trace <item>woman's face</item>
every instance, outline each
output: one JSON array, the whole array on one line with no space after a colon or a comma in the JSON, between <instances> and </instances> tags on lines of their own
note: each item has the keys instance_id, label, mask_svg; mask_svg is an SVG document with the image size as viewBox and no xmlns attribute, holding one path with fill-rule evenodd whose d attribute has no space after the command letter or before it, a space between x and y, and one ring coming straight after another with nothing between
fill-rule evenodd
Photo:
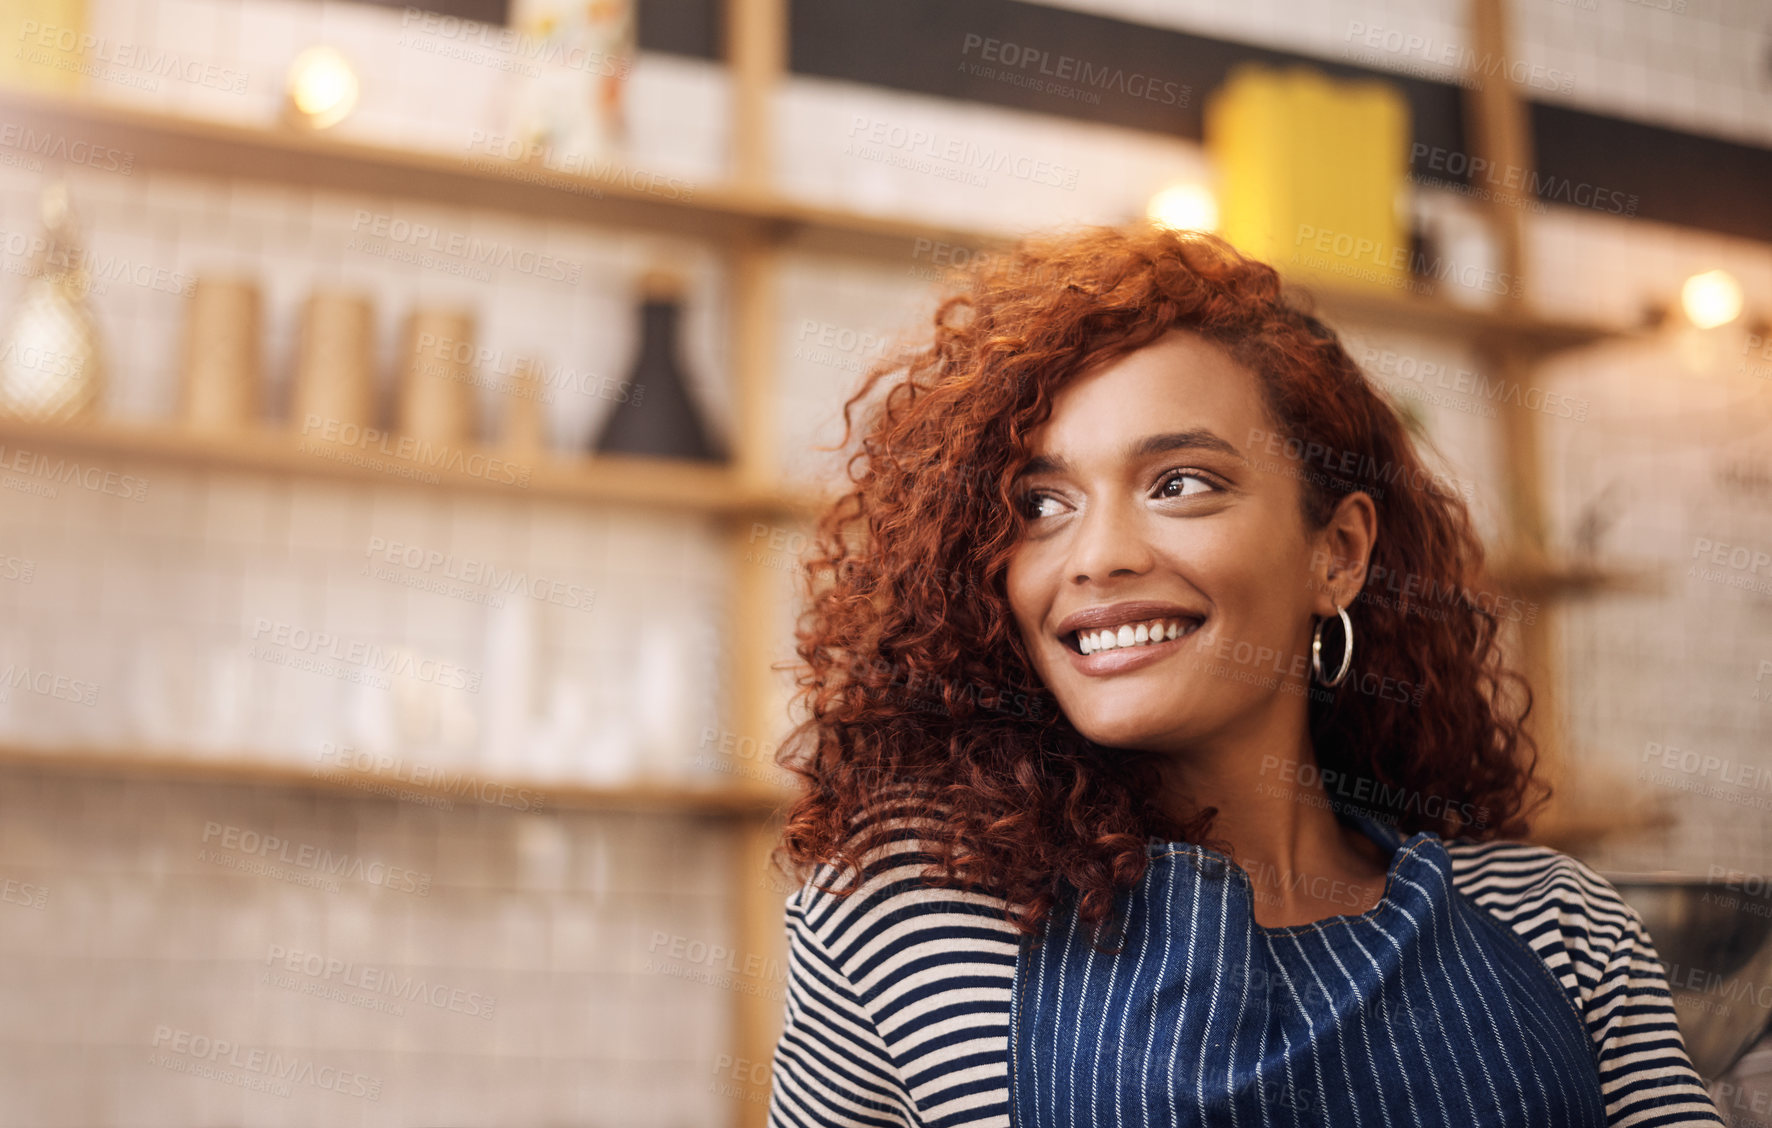
<instances>
[{"instance_id":1,"label":"woman's face","mask_svg":"<svg viewBox=\"0 0 1772 1128\"><path fill-rule=\"evenodd\" d=\"M1281 454L1254 377L1217 344L1179 329L1146 347L1084 374L1057 395L1050 418L1030 435L1033 457L1015 487L1027 527L1007 570L1007 596L1027 650L1066 716L1084 736L1104 746L1158 750L1189 748L1261 730L1281 707L1303 711L1313 616L1331 615L1359 589L1348 584L1348 557L1363 568L1375 519L1365 494L1351 495L1324 531L1307 530L1300 506L1302 464ZM1078 613L1103 612L1122 645L1081 655L1067 620ZM1164 623L1161 643L1139 643L1137 626ZM1324 661L1339 662L1339 633L1326 632Z\"/></svg>"}]
</instances>

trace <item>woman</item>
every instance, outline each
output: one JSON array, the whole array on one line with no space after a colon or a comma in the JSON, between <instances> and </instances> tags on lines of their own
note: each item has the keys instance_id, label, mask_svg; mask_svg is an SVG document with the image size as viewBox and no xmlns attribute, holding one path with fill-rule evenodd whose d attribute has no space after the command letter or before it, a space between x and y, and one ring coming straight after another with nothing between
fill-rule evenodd
<instances>
[{"instance_id":1,"label":"woman","mask_svg":"<svg viewBox=\"0 0 1772 1128\"><path fill-rule=\"evenodd\" d=\"M1282 299L1276 273L1209 235L1096 227L1025 240L938 307L933 342L876 366L848 408L903 370L868 422L856 485L820 524L809 624L799 633L807 716L781 760L809 783L789 814L781 849L809 878L787 903L791 982L770 1103L772 1125L1654 1125L1722 1123L1686 1055L1657 956L1637 915L1586 865L1550 849L1513 842L1545 793L1524 721L1531 695L1500 658L1495 599L1476 590L1483 553L1455 484L1428 470L1395 414L1321 323Z\"/></svg>"}]
</instances>

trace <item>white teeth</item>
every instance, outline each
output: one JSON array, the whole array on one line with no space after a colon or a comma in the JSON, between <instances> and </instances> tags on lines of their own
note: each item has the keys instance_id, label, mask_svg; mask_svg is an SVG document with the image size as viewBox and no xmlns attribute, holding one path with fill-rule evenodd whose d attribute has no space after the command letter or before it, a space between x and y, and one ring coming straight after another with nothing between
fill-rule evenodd
<instances>
[{"instance_id":1,"label":"white teeth","mask_svg":"<svg viewBox=\"0 0 1772 1128\"><path fill-rule=\"evenodd\" d=\"M1078 644L1082 653L1090 654L1100 650L1107 650L1167 641L1192 632L1197 624L1189 623L1185 625L1178 619L1148 621L1136 624L1123 624L1116 628L1106 628L1096 631L1079 633Z\"/></svg>"}]
</instances>

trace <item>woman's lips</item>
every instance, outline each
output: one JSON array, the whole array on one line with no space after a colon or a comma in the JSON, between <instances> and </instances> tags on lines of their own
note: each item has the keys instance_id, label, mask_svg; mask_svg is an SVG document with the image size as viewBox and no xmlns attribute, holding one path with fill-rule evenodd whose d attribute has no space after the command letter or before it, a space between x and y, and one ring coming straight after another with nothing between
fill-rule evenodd
<instances>
[{"instance_id":1,"label":"woman's lips","mask_svg":"<svg viewBox=\"0 0 1772 1128\"><path fill-rule=\"evenodd\" d=\"M1156 643L1148 643L1097 651L1086 656L1067 643L1061 643L1075 669L1086 676L1105 676L1137 669L1161 660L1178 652L1203 628L1204 619L1188 623L1188 629L1177 637Z\"/></svg>"}]
</instances>

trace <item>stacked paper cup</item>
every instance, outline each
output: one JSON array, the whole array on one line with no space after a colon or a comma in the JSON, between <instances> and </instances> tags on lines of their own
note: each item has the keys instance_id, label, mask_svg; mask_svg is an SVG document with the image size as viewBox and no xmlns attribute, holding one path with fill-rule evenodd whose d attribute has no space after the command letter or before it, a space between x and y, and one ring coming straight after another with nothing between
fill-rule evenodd
<instances>
[{"instance_id":1,"label":"stacked paper cup","mask_svg":"<svg viewBox=\"0 0 1772 1128\"><path fill-rule=\"evenodd\" d=\"M343 427L367 428L375 426L375 365L373 301L365 292L316 288L304 305L290 418L293 426L304 433Z\"/></svg>"},{"instance_id":2,"label":"stacked paper cup","mask_svg":"<svg viewBox=\"0 0 1772 1128\"><path fill-rule=\"evenodd\" d=\"M185 332L180 415L188 425L207 430L239 430L251 427L259 418L262 375L260 352L262 305L258 284L247 278L201 277L195 282Z\"/></svg>"},{"instance_id":3,"label":"stacked paper cup","mask_svg":"<svg viewBox=\"0 0 1772 1128\"><path fill-rule=\"evenodd\" d=\"M476 429L475 414L474 316L464 309L418 309L413 310L407 318L401 354L405 365L400 397L399 432L435 444L459 445L473 441Z\"/></svg>"}]
</instances>

